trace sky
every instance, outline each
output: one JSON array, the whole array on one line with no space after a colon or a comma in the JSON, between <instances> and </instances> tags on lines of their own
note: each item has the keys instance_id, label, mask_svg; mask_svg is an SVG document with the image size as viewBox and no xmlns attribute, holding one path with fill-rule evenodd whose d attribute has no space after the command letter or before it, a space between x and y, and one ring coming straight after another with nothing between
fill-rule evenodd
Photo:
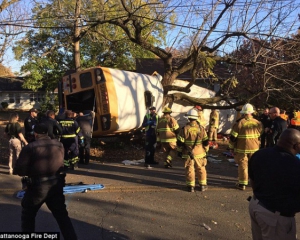
<instances>
[{"instance_id":1,"label":"sky","mask_svg":"<svg viewBox=\"0 0 300 240\"><path fill-rule=\"evenodd\" d=\"M173 5L169 5L170 9L177 4L181 4L179 8L179 12L177 13L178 19L178 25L172 31L168 31L167 42L167 48L173 45L176 49L176 44L173 44L175 40L179 42L179 39L184 39L188 41L195 32L197 28L201 25L201 20L205 14L211 10L212 6L210 0L197 1L189 0L184 1L180 0L172 0ZM231 28L233 31L238 23L238 18L233 21L231 27L225 19L230 17L230 15L224 17L224 21L217 26L215 35L213 34L210 40L212 45L217 43L217 37L223 29L227 29ZM4 65L11 68L12 72L19 72L21 66L25 63L14 60L14 56L10 48L5 57ZM246 9L245 4L246 0L238 0L235 9L234 9L237 13L240 12L240 15L235 15L243 18L245 15L245 8L248 12L249 16L251 16L251 11L256 10L256 8L251 9L250 7ZM268 5L264 5L259 8L260 12L252 23L255 25L260 19L264 17L264 8L271 7ZM233 39L232 42L227 45L232 44L232 48L236 48L236 39ZM216 9L215 13L221 12L222 5ZM295 18L295 17L300 11L295 11L291 18ZM195 27L195 29L191 28L182 28L183 25ZM291 0L282 0L277 3L286 3ZM264 25L260 26L260 31L263 31ZM252 0L251 3L256 2L261 2L258 0ZM296 0L294 4L299 4L300 0ZM191 8L191 4L195 4L195 2L198 3ZM298 26L294 26L296 30L300 24L300 21ZM254 32L258 30L253 28L252 31ZM250 22L248 28L252 28ZM274 10L274 17L276 17L276 13ZM207 24L206 29L210 28ZM286 28L289 26L281 26ZM26 2L30 0L24 0ZM280 32L280 29L277 30ZM183 41L181 40L181 44ZM212 20L213 23L213 17ZM271 25L271 19L270 22Z\"/></svg>"}]
</instances>

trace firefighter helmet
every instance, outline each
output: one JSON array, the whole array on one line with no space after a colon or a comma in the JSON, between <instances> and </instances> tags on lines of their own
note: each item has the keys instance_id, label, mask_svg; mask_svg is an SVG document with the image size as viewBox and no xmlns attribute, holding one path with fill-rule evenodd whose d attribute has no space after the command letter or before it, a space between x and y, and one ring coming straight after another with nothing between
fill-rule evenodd
<instances>
[{"instance_id":1,"label":"firefighter helmet","mask_svg":"<svg viewBox=\"0 0 300 240\"><path fill-rule=\"evenodd\" d=\"M162 112L165 113L172 113L172 111L169 107L165 107Z\"/></svg>"},{"instance_id":2,"label":"firefighter helmet","mask_svg":"<svg viewBox=\"0 0 300 240\"><path fill-rule=\"evenodd\" d=\"M198 105L196 105L195 108L196 109L199 111L202 111L202 107Z\"/></svg>"},{"instance_id":3,"label":"firefighter helmet","mask_svg":"<svg viewBox=\"0 0 300 240\"><path fill-rule=\"evenodd\" d=\"M253 105L252 105L248 103L246 104L242 107L242 109L240 113L245 114L249 114L254 113L254 109Z\"/></svg>"},{"instance_id":4,"label":"firefighter helmet","mask_svg":"<svg viewBox=\"0 0 300 240\"><path fill-rule=\"evenodd\" d=\"M193 119L197 120L198 118L198 111L194 109L192 109L188 111L185 115L186 118Z\"/></svg>"}]
</instances>

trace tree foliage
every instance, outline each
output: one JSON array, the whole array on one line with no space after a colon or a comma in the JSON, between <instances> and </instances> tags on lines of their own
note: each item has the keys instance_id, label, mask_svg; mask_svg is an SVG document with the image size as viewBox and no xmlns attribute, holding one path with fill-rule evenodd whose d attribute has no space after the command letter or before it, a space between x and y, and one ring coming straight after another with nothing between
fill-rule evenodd
<instances>
[{"instance_id":1,"label":"tree foliage","mask_svg":"<svg viewBox=\"0 0 300 240\"><path fill-rule=\"evenodd\" d=\"M237 87L234 92L235 96L250 98L256 106L261 107L277 106L291 111L300 108L299 95L300 74L299 70L300 64L300 46L299 35L294 35L289 38L283 39L273 39L267 42L262 42L258 40L254 41L246 41L240 48L240 49L232 53L242 61L245 62L250 58L256 58L255 66L249 67L245 67L237 66L234 70L238 79L242 79L242 85Z\"/></svg>"},{"instance_id":2,"label":"tree foliage","mask_svg":"<svg viewBox=\"0 0 300 240\"><path fill-rule=\"evenodd\" d=\"M7 55L8 50L12 47L14 43L26 29L22 24L28 15L28 10L25 4L18 0L12 0L8 1L4 0L0 2L0 63L3 64L8 65L11 60Z\"/></svg>"},{"instance_id":3,"label":"tree foliage","mask_svg":"<svg viewBox=\"0 0 300 240\"><path fill-rule=\"evenodd\" d=\"M55 88L58 81L66 71L73 69L77 69L74 59L78 55L74 50L74 42L80 40L80 67L86 68L92 66L99 65L130 70L134 69L135 57L155 57L150 52L146 51L140 46L128 40L120 29L111 25L105 24L91 26L87 23L96 16L102 15L104 10L99 13L98 1L85 1L80 13L80 32L76 40L74 23L78 24L75 14L75 5L76 1L63 2L54 0L50 3L43 5L37 4L33 11L33 16L36 20L34 26L38 29L29 31L23 39L14 48L14 52L18 60L27 60L27 63L22 66L21 71L32 73L26 77L24 85L28 88L35 90L44 85L50 90ZM156 38L149 36L148 41L153 43L158 42ZM106 6L107 11L112 11L113 6Z\"/></svg>"},{"instance_id":4,"label":"tree foliage","mask_svg":"<svg viewBox=\"0 0 300 240\"><path fill-rule=\"evenodd\" d=\"M284 44L286 56L289 51L289 66L293 66L295 75L298 67L294 65L298 60L297 56L291 54L296 48L292 50L291 43L298 45L298 39L290 40L291 34L297 30L298 25L297 13L300 3L293 0L276 0L272 1L256 0L215 0L211 1L175 0L160 1L154 0L114 0L110 1L82 0L61 1L53 0L46 4L37 3L34 13L36 30L29 35L20 43L18 51L26 46L19 56L27 58L32 65L24 66L23 70L30 70L35 65L38 72L42 75L54 73L55 63L50 61L56 61L59 70L86 67L99 64L105 66L123 68L137 56L154 56L162 60L164 65L163 82L165 97L165 102L181 99L188 101L191 105L200 104L205 108L213 108L213 104L223 100L228 102L229 106L220 108L229 108L249 102L259 103L261 99L274 100L272 92L278 92L275 87L284 80L287 86L297 86L297 77L284 74L287 58L281 56ZM217 81L221 88L219 95L211 99L195 99L188 96L189 89L195 82L208 77L213 85ZM175 79L181 74L189 71L191 79L188 85L182 88L173 85ZM217 75L215 71L217 63L228 69L226 78ZM45 63L38 58L44 59L52 69L44 72ZM168 94L172 90L178 90L183 93ZM180 55L180 61L173 60ZM233 106L232 99L238 100ZM178 49L185 50L178 54ZM38 73L34 79L38 80Z\"/></svg>"}]
</instances>

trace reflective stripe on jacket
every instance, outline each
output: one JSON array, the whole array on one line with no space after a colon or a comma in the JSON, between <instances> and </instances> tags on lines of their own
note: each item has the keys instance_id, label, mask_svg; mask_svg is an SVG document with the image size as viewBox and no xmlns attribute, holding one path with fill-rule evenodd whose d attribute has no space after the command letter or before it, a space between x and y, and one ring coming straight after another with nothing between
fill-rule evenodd
<instances>
[{"instance_id":1,"label":"reflective stripe on jacket","mask_svg":"<svg viewBox=\"0 0 300 240\"><path fill-rule=\"evenodd\" d=\"M252 153L256 152L259 148L260 143L259 138L263 131L263 126L261 122L257 120L252 117L248 118L244 118L234 124L231 133L229 145L229 148L234 148L234 152L239 153Z\"/></svg>"},{"instance_id":2,"label":"reflective stripe on jacket","mask_svg":"<svg viewBox=\"0 0 300 240\"><path fill-rule=\"evenodd\" d=\"M159 138L161 142L176 142L177 140L176 132L179 128L179 126L177 122L173 117L169 116L162 116L162 117L158 119L157 129L156 130L159 135Z\"/></svg>"},{"instance_id":3,"label":"reflective stripe on jacket","mask_svg":"<svg viewBox=\"0 0 300 240\"><path fill-rule=\"evenodd\" d=\"M188 152L193 152L194 157L197 158L204 158L209 148L208 141L208 137L206 132L203 126L200 125L195 122L188 123L185 127L181 129L179 134L178 135L177 139L183 144L182 157L183 158L187 159L189 157Z\"/></svg>"}]
</instances>

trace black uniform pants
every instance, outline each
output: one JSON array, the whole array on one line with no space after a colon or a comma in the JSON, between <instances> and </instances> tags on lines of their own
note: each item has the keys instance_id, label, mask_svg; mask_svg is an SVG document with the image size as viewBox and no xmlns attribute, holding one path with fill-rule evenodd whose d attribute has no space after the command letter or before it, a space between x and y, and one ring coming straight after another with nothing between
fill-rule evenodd
<instances>
[{"instance_id":1,"label":"black uniform pants","mask_svg":"<svg viewBox=\"0 0 300 240\"><path fill-rule=\"evenodd\" d=\"M22 213L21 217L22 231L25 232L35 232L35 218L38 211L44 202L47 206L52 213L58 224L61 232L65 240L77 240L77 237L74 228L66 210L65 199L63 192L63 188L65 183L64 177L60 177L60 178L38 183L29 184L22 200Z\"/></svg>"},{"instance_id":2,"label":"black uniform pants","mask_svg":"<svg viewBox=\"0 0 300 240\"><path fill-rule=\"evenodd\" d=\"M155 160L154 161L155 149L156 149L154 145L156 142L156 136L146 136L145 157L145 163L148 163L149 164L154 162Z\"/></svg>"},{"instance_id":3,"label":"black uniform pants","mask_svg":"<svg viewBox=\"0 0 300 240\"><path fill-rule=\"evenodd\" d=\"M79 160L80 158L79 162L82 163L88 164L90 159L90 154L91 138L89 137L85 137L84 140L84 145L79 147Z\"/></svg>"}]
</instances>

